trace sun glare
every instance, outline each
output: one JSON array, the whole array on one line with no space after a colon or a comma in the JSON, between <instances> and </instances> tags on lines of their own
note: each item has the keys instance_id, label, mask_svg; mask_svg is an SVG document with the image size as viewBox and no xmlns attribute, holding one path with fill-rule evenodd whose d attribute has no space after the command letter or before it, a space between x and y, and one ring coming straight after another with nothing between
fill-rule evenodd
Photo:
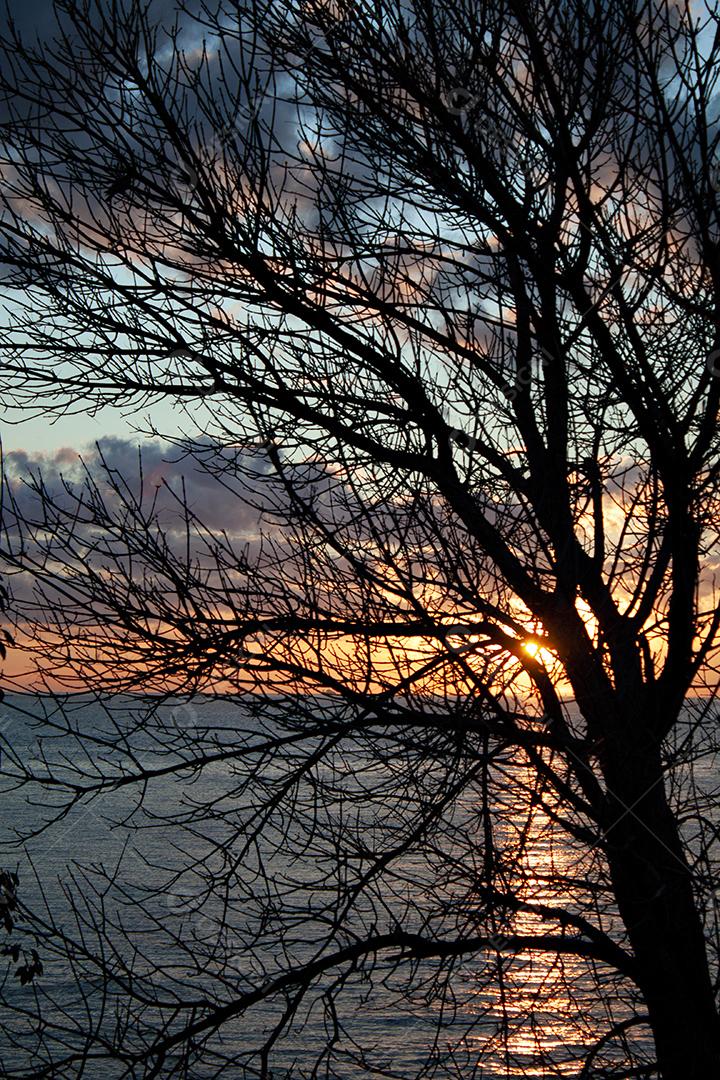
<instances>
[{"instance_id":1,"label":"sun glare","mask_svg":"<svg viewBox=\"0 0 720 1080\"><path fill-rule=\"evenodd\" d=\"M547 643L543 644L539 641L531 637L522 642L521 649L540 664L548 668L554 664L557 658L547 646Z\"/></svg>"}]
</instances>

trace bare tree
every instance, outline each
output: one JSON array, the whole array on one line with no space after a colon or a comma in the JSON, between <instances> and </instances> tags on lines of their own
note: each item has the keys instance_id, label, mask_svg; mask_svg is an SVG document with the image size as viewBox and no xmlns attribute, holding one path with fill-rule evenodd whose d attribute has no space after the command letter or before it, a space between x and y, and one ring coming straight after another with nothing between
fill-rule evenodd
<instances>
[{"instance_id":1,"label":"bare tree","mask_svg":"<svg viewBox=\"0 0 720 1080\"><path fill-rule=\"evenodd\" d=\"M176 482L159 483L98 453L79 478L11 480L3 549L15 579L14 626L45 689L31 708L41 747L34 762L9 738L4 752L9 785L41 792L46 817L30 831L59 836L73 816L100 807L129 846L78 863L53 901L42 859L34 864L47 907L24 899L21 863L16 914L46 967L26 995L8 991L7 1076L396 1076L573 1075L705 1080L720 1071L715 751L720 263L717 174L720 21L713 7L671 2L335 2L208 4L158 24L146 7L63 0L58 40L31 48L7 32L2 69L5 106L1 226L4 279L12 302L1 338L5 401L48 411L175 402L189 433L174 439L175 473L200 474L228 521L224 528ZM391 1010L409 1035L386 1042Z\"/></svg>"}]
</instances>

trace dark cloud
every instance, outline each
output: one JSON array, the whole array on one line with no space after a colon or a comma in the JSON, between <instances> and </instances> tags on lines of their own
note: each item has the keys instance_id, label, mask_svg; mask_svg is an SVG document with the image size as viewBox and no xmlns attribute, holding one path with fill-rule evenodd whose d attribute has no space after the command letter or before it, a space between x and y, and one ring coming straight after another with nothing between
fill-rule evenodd
<instances>
[{"instance_id":1,"label":"dark cloud","mask_svg":"<svg viewBox=\"0 0 720 1080\"><path fill-rule=\"evenodd\" d=\"M58 17L54 0L7 0L7 10L10 19L23 37L29 42L35 39L46 41L53 37L58 28ZM154 0L150 7L153 16L161 23L172 23L180 13L177 0ZM199 8L199 3L192 3L183 6L190 12ZM67 19L62 20L67 26Z\"/></svg>"},{"instance_id":2,"label":"dark cloud","mask_svg":"<svg viewBox=\"0 0 720 1080\"><path fill-rule=\"evenodd\" d=\"M7 8L10 18L22 36L28 40L35 38L44 40L51 36L57 28L57 21L52 0L8 0Z\"/></svg>"},{"instance_id":3,"label":"dark cloud","mask_svg":"<svg viewBox=\"0 0 720 1080\"><path fill-rule=\"evenodd\" d=\"M263 481L271 468L267 456L257 451L199 443L196 455L158 441L149 441L141 445L129 439L109 436L80 454L69 447L45 454L24 450L11 451L4 456L5 471L20 514L31 517L38 511L38 495L33 491L32 478L41 478L45 489L59 506L70 506L71 498L65 486L78 495L89 477L95 481L111 506L119 499L111 493L110 480L115 477L136 499L141 493L148 504L154 500L159 520L166 529L174 532L182 525L181 500L185 500L190 510L207 529L224 531L237 536L256 532L259 511L251 504L261 501Z\"/></svg>"}]
</instances>

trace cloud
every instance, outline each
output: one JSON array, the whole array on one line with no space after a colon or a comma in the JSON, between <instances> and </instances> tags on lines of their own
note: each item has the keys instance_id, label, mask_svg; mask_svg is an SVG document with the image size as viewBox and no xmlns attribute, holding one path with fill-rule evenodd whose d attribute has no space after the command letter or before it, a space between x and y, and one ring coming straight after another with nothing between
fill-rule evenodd
<instances>
[{"instance_id":1,"label":"cloud","mask_svg":"<svg viewBox=\"0 0 720 1080\"><path fill-rule=\"evenodd\" d=\"M58 18L54 0L10 0L11 17L18 31L29 43L34 39L47 42L58 29ZM154 0L151 6L151 12L158 21L166 23L173 21L180 11L176 0ZM190 3L187 7L189 11L199 8L199 3ZM63 20L63 25L67 25L67 20Z\"/></svg>"},{"instance_id":2,"label":"cloud","mask_svg":"<svg viewBox=\"0 0 720 1080\"><path fill-rule=\"evenodd\" d=\"M20 34L27 39L37 38L41 40L47 39L57 27L57 19L55 14L53 0L14 0L10 5L11 18Z\"/></svg>"},{"instance_id":3,"label":"cloud","mask_svg":"<svg viewBox=\"0 0 720 1080\"><path fill-rule=\"evenodd\" d=\"M181 500L185 500L189 509L208 530L223 530L234 536L254 534L258 523L258 510L249 503L260 501L263 479L270 470L269 458L260 451L249 448L222 447L206 442L197 442L195 454L159 441L138 442L128 438L108 437L81 452L65 446L49 454L15 449L4 456L4 469L20 516L33 517L39 510L39 498L32 481L41 479L44 488L60 507L70 508L73 493L78 495L89 478L96 483L110 506L120 502L110 485L113 479L137 500L142 496L147 505L154 502L159 521L170 532L182 529Z\"/></svg>"}]
</instances>

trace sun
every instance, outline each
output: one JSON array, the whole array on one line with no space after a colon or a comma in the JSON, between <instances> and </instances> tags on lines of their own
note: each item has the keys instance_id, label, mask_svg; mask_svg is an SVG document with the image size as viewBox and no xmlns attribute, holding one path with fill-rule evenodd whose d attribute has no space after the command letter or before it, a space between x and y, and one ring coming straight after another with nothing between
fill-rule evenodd
<instances>
[{"instance_id":1,"label":"sun","mask_svg":"<svg viewBox=\"0 0 720 1080\"><path fill-rule=\"evenodd\" d=\"M548 645L547 638L542 642L533 637L529 637L521 643L522 650L540 664L546 667L553 664L556 659Z\"/></svg>"}]
</instances>

